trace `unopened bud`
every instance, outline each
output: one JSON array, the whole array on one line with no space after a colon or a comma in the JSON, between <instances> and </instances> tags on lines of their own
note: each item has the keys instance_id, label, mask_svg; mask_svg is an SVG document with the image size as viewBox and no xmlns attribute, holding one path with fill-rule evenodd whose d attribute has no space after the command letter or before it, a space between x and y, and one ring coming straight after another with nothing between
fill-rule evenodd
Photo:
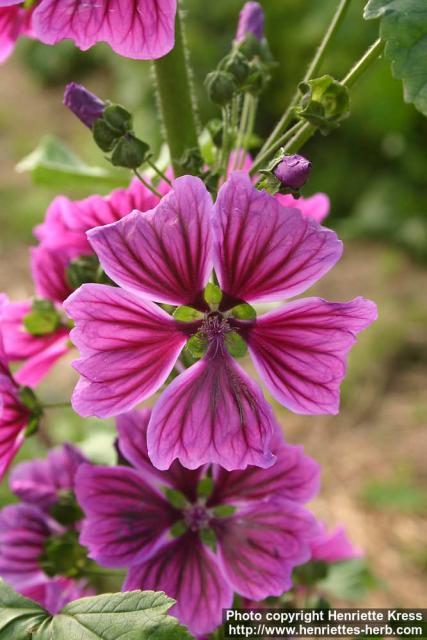
<instances>
[{"instance_id":1,"label":"unopened bud","mask_svg":"<svg viewBox=\"0 0 427 640\"><path fill-rule=\"evenodd\" d=\"M252 2L246 2L240 13L238 26L236 36L236 41L240 42L244 40L248 34L251 34L261 41L264 35L264 12L262 6L257 2L250 1Z\"/></svg>"},{"instance_id":2,"label":"unopened bud","mask_svg":"<svg viewBox=\"0 0 427 640\"><path fill-rule=\"evenodd\" d=\"M304 186L308 179L311 171L311 162L302 156L297 154L293 155L285 156L273 170L274 175L279 180L283 187L288 188L293 191L297 191Z\"/></svg>"},{"instance_id":3,"label":"unopened bud","mask_svg":"<svg viewBox=\"0 0 427 640\"><path fill-rule=\"evenodd\" d=\"M224 59L224 63L223 70L231 74L239 87L246 81L250 73L251 69L250 65L247 59L243 54L236 50L232 54L228 56Z\"/></svg>"},{"instance_id":4,"label":"unopened bud","mask_svg":"<svg viewBox=\"0 0 427 640\"><path fill-rule=\"evenodd\" d=\"M64 105L74 113L87 127L92 128L94 123L100 118L101 118L107 105L94 94L87 90L84 86L75 83L71 83L66 86L64 97Z\"/></svg>"},{"instance_id":5,"label":"unopened bud","mask_svg":"<svg viewBox=\"0 0 427 640\"><path fill-rule=\"evenodd\" d=\"M119 139L113 150L111 157L111 163L115 166L131 169L137 169L145 162L149 153L149 146L144 142L135 137L133 134L127 133Z\"/></svg>"},{"instance_id":6,"label":"unopened bud","mask_svg":"<svg viewBox=\"0 0 427 640\"><path fill-rule=\"evenodd\" d=\"M218 70L208 74L205 81L205 85L207 89L210 100L217 104L224 105L228 104L231 100L237 88L234 78L231 74L225 71L218 71Z\"/></svg>"}]
</instances>

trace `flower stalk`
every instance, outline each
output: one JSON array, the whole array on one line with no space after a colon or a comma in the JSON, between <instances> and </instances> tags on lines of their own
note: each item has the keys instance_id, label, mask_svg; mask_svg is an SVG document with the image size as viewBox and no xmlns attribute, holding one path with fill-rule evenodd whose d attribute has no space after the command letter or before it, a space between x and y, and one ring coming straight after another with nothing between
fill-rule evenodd
<instances>
[{"instance_id":1,"label":"flower stalk","mask_svg":"<svg viewBox=\"0 0 427 640\"><path fill-rule=\"evenodd\" d=\"M185 166L185 152L198 147L198 139L194 103L191 82L191 76L188 63L188 55L186 51L182 12L178 10L176 24L175 47L166 57L153 61L158 93L158 101L163 121L166 140L169 147L172 165L175 177L179 177L187 172Z\"/></svg>"}]
</instances>

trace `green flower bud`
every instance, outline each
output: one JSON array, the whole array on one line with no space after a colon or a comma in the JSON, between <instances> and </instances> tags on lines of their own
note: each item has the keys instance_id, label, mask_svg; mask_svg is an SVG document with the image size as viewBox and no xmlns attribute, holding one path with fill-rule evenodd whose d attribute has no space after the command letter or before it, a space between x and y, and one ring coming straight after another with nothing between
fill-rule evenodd
<instances>
[{"instance_id":1,"label":"green flower bud","mask_svg":"<svg viewBox=\"0 0 427 640\"><path fill-rule=\"evenodd\" d=\"M225 71L218 71L218 70L208 74L205 81L205 85L207 89L210 100L215 103L223 106L229 103L237 90L236 82L231 74Z\"/></svg>"},{"instance_id":2,"label":"green flower bud","mask_svg":"<svg viewBox=\"0 0 427 640\"><path fill-rule=\"evenodd\" d=\"M247 59L243 54L238 51L236 51L226 58L225 57L223 68L224 70L232 75L238 87L242 86L247 79L249 75L251 70L250 65Z\"/></svg>"},{"instance_id":3,"label":"green flower bud","mask_svg":"<svg viewBox=\"0 0 427 640\"><path fill-rule=\"evenodd\" d=\"M142 165L146 160L149 150L149 145L135 137L133 134L128 133L122 136L114 147L111 157L111 163L115 166L131 169L136 169Z\"/></svg>"}]
</instances>

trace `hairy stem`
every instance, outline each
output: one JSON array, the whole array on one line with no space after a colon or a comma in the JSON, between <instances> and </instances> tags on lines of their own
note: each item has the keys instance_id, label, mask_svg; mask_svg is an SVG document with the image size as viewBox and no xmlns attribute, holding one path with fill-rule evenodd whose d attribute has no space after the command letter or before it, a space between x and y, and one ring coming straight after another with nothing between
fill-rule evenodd
<instances>
[{"instance_id":1,"label":"hairy stem","mask_svg":"<svg viewBox=\"0 0 427 640\"><path fill-rule=\"evenodd\" d=\"M157 84L159 106L163 121L166 140L169 147L172 165L175 177L182 175L186 172L184 165L185 151L198 147L198 139L190 73L183 29L183 18L182 13L179 9L177 13L175 47L169 54L153 62Z\"/></svg>"},{"instance_id":2,"label":"hairy stem","mask_svg":"<svg viewBox=\"0 0 427 640\"><path fill-rule=\"evenodd\" d=\"M350 5L351 0L341 0L324 36L313 58L308 67L302 82L306 82L313 78L318 71L324 58L328 46L341 24ZM264 153L277 139L283 131L285 131L293 119L293 114L294 108L298 102L299 96L299 91L297 90L293 97L289 106L277 124L275 128L261 149L260 154Z\"/></svg>"},{"instance_id":3,"label":"hairy stem","mask_svg":"<svg viewBox=\"0 0 427 640\"><path fill-rule=\"evenodd\" d=\"M148 182L141 174L137 169L134 169L133 171L135 175L145 187L151 191L154 195L161 199L162 198L162 194L155 189L153 185Z\"/></svg>"}]
</instances>

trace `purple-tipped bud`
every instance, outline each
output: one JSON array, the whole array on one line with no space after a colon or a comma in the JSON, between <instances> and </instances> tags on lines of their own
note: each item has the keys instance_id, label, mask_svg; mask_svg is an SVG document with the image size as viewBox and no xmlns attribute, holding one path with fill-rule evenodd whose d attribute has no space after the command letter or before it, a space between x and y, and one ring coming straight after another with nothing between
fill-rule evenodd
<instances>
[{"instance_id":1,"label":"purple-tipped bud","mask_svg":"<svg viewBox=\"0 0 427 640\"><path fill-rule=\"evenodd\" d=\"M102 116L107 105L94 94L87 90L84 86L75 83L71 83L66 86L64 97L64 105L72 111L87 127L92 128L94 122Z\"/></svg>"},{"instance_id":2,"label":"purple-tipped bud","mask_svg":"<svg viewBox=\"0 0 427 640\"><path fill-rule=\"evenodd\" d=\"M311 162L302 156L297 154L293 155L285 156L281 162L274 168L273 172L277 179L281 182L284 187L297 191L304 186L308 179L311 171Z\"/></svg>"},{"instance_id":3,"label":"purple-tipped bud","mask_svg":"<svg viewBox=\"0 0 427 640\"><path fill-rule=\"evenodd\" d=\"M245 39L248 34L254 35L258 40L262 40L264 36L264 12L262 7L258 2L254 2L246 2L241 11L240 14L236 37L236 41L240 42Z\"/></svg>"}]
</instances>

